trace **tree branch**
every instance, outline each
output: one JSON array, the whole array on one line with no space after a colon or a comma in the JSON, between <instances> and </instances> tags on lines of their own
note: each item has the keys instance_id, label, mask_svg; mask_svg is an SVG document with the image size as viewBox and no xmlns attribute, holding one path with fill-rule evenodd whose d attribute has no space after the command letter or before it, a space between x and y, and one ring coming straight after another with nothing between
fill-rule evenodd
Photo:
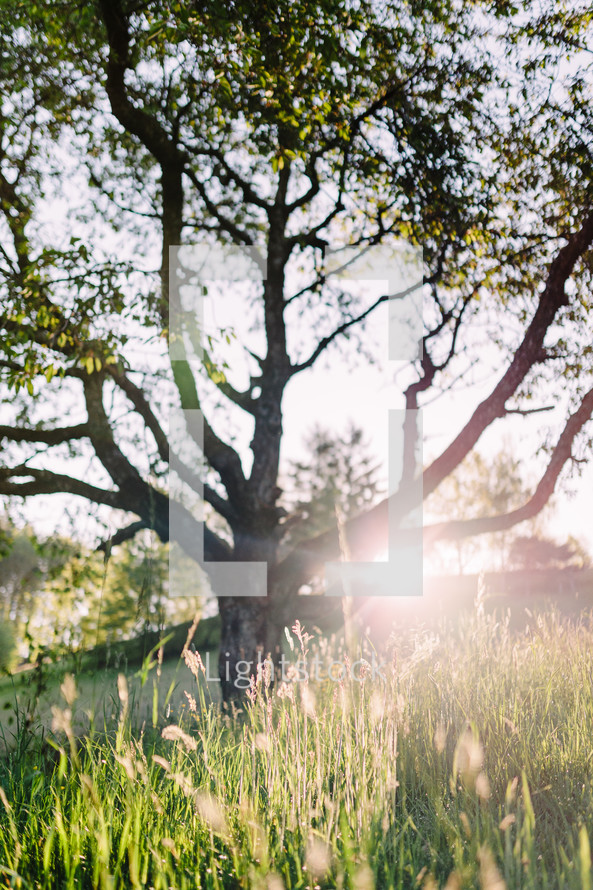
<instances>
[{"instance_id":1,"label":"tree branch","mask_svg":"<svg viewBox=\"0 0 593 890\"><path fill-rule=\"evenodd\" d=\"M289 204L286 209L290 215L295 210L308 204L320 192L320 185L319 178L314 160L310 159L305 171L305 173L311 184L308 190Z\"/></svg>"},{"instance_id":2,"label":"tree branch","mask_svg":"<svg viewBox=\"0 0 593 890\"><path fill-rule=\"evenodd\" d=\"M103 504L114 508L126 510L129 508L121 492L101 489L73 477L23 465L9 468L0 468L0 494L4 495L25 497L33 495L61 493L67 493L79 496L98 504ZM29 478L33 481L13 482L12 478Z\"/></svg>"},{"instance_id":3,"label":"tree branch","mask_svg":"<svg viewBox=\"0 0 593 890\"><path fill-rule=\"evenodd\" d=\"M247 202L268 211L271 209L271 205L259 195L255 191L249 182L240 175L228 162L224 154L220 149L215 148L211 148L207 150L198 150L195 154L202 154L215 159L225 171L225 179L228 178L238 186L242 192ZM227 184L221 181L221 175L216 176L223 186Z\"/></svg>"},{"instance_id":4,"label":"tree branch","mask_svg":"<svg viewBox=\"0 0 593 890\"><path fill-rule=\"evenodd\" d=\"M205 500L222 516L227 519L235 518L235 513L229 502L204 482L202 478L192 470L172 451L168 439L147 400L142 389L127 377L119 367L111 365L106 368L108 372L117 384L128 397L154 437L161 460L166 463L195 491L201 491Z\"/></svg>"},{"instance_id":5,"label":"tree branch","mask_svg":"<svg viewBox=\"0 0 593 890\"><path fill-rule=\"evenodd\" d=\"M177 147L170 136L158 121L143 110L133 105L128 96L125 84L125 70L133 67L130 58L130 38L127 19L120 0L99 0L107 35L109 49L106 90L113 113L124 129L136 136L163 167L184 166L185 156Z\"/></svg>"},{"instance_id":6,"label":"tree branch","mask_svg":"<svg viewBox=\"0 0 593 890\"><path fill-rule=\"evenodd\" d=\"M189 167L184 171L203 201L206 208L213 218L217 220L220 229L230 235L235 244L249 246L253 246L254 242L252 238L245 232L240 229L231 219L221 213L216 203L210 199L204 185Z\"/></svg>"},{"instance_id":7,"label":"tree branch","mask_svg":"<svg viewBox=\"0 0 593 890\"><path fill-rule=\"evenodd\" d=\"M569 302L565 289L565 285L577 262L593 241L593 213L589 213L580 229L569 237L567 243L559 252L550 265L546 284L533 317L509 367L492 392L476 409L470 420L452 443L424 472L423 481L424 497L428 496L459 464L475 445L484 431L496 419L504 416L506 402L516 391L534 364L540 361L545 336L560 308Z\"/></svg>"},{"instance_id":8,"label":"tree branch","mask_svg":"<svg viewBox=\"0 0 593 890\"><path fill-rule=\"evenodd\" d=\"M505 408L505 414L514 414L522 416L528 416L533 414L551 411L555 409L555 405L549 405L540 407L527 409L515 408Z\"/></svg>"},{"instance_id":9,"label":"tree branch","mask_svg":"<svg viewBox=\"0 0 593 890\"><path fill-rule=\"evenodd\" d=\"M146 520L139 520L122 529L119 530L103 542L95 549L99 552L104 552L107 558L113 547L133 538L140 531L148 527Z\"/></svg>"},{"instance_id":10,"label":"tree branch","mask_svg":"<svg viewBox=\"0 0 593 890\"><path fill-rule=\"evenodd\" d=\"M291 375L296 374L312 366L322 352L338 337L350 328L361 322L371 314L379 305L390 300L403 299L417 289L419 285L415 284L394 295L383 295L378 298L360 314L344 322L335 329L332 333L321 339L312 353L307 359L300 363L291 366Z\"/></svg>"},{"instance_id":11,"label":"tree branch","mask_svg":"<svg viewBox=\"0 0 593 890\"><path fill-rule=\"evenodd\" d=\"M90 375L83 381L85 398L88 415L89 437L97 456L109 474L115 484L138 497L145 499L149 486L144 481L137 470L125 456L116 443L113 434L103 403L103 374L94 373Z\"/></svg>"},{"instance_id":12,"label":"tree branch","mask_svg":"<svg viewBox=\"0 0 593 890\"><path fill-rule=\"evenodd\" d=\"M69 427L61 428L56 428L51 430L39 429L29 429L17 427L4 426L0 426L0 442L5 438L15 442L28 442L41 443L51 445L55 445L70 441L84 438L89 436L89 425L88 422Z\"/></svg>"},{"instance_id":13,"label":"tree branch","mask_svg":"<svg viewBox=\"0 0 593 890\"><path fill-rule=\"evenodd\" d=\"M507 529L538 514L551 497L563 466L571 457L572 446L576 437L593 414L593 388L585 396L576 412L569 417L533 497L519 509L498 516L456 521L429 526L425 530L425 542L430 543L437 540L462 538ZM400 490L390 499L385 499L369 510L346 523L345 530L352 559L358 561L370 560L388 546L388 522L399 522L417 504L407 501L406 490ZM301 543L271 571L271 583L281 583L284 596L294 596L302 585L323 570L325 562L340 559L340 543L337 529L333 529ZM413 496L413 486L409 489Z\"/></svg>"},{"instance_id":14,"label":"tree branch","mask_svg":"<svg viewBox=\"0 0 593 890\"><path fill-rule=\"evenodd\" d=\"M188 431L196 443L203 448L205 458L209 464L219 475L223 484L231 498L240 498L246 481L238 453L229 445L218 437L207 421L202 412L202 429L190 425ZM187 361L175 360L171 362L174 378L181 400L182 410L197 410L201 412L201 405L194 378Z\"/></svg>"},{"instance_id":15,"label":"tree branch","mask_svg":"<svg viewBox=\"0 0 593 890\"><path fill-rule=\"evenodd\" d=\"M152 434L155 441L160 458L167 464L169 460L169 446L168 439L150 405L142 389L135 384L123 371L121 366L109 365L105 368L114 381L126 395L133 405L136 411L142 418L146 426Z\"/></svg>"},{"instance_id":16,"label":"tree branch","mask_svg":"<svg viewBox=\"0 0 593 890\"><path fill-rule=\"evenodd\" d=\"M532 497L521 507L503 514L466 520L454 520L425 527L425 540L429 545L439 540L458 540L483 534L506 530L537 515L548 502L554 491L557 480L563 467L572 456L572 447L576 437L593 415L593 388L583 398L579 407L568 419L549 460L548 465Z\"/></svg>"}]
</instances>

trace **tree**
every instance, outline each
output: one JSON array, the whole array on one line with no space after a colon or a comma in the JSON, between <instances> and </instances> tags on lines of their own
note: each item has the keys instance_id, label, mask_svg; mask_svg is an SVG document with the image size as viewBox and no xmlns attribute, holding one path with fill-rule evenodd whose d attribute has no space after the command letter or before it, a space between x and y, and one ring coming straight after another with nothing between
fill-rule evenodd
<instances>
[{"instance_id":1,"label":"tree","mask_svg":"<svg viewBox=\"0 0 593 890\"><path fill-rule=\"evenodd\" d=\"M454 471L491 425L512 413L536 411L561 379L561 420L550 431L547 463L535 491L521 506L500 515L447 521L426 530L430 539L465 537L508 528L537 514L549 499L563 467L583 450L592 411L590 323L591 175L590 71L585 66L590 12L560 3L543 16L533 4L392 3L321 0L173 4L100 0L82 5L63 0L47 6L2 0L0 206L3 215L1 345L5 405L0 437L4 445L0 493L12 498L64 492L133 516L109 541L111 548L149 526L166 542L170 535L167 467L200 492L229 528L228 537L197 521L183 503L175 506L179 542L191 555L202 534L206 560L268 563L268 597L220 597L224 694L233 694L233 670L238 658L254 659L258 645L273 651L283 624L295 617L297 590L340 553L337 528L312 537L281 557L284 513L278 479L285 388L348 335L364 337L364 321L394 294L368 299L336 284L329 248L368 249L403 239L423 249L425 310L422 347L402 396L406 409L402 481L390 519L405 518L419 434L415 412L436 389L449 387L483 354L480 336L499 348L496 382L440 455L422 470L426 497ZM242 387L204 349L199 368L183 355L172 358L163 348L170 334L169 301L170 248L201 238L203 244L255 248L266 271L265 281L244 302L257 313L265 345L248 355L252 379ZM203 451L207 472L187 464L168 446L168 405L204 412ZM346 531L351 558L370 558L387 547L387 500L347 522ZM208 389L250 420L253 427L250 470L218 421ZM62 223L47 214L65 196L70 208ZM92 452L93 473L71 461ZM131 347L144 333L150 358Z\"/></svg>"},{"instance_id":2,"label":"tree","mask_svg":"<svg viewBox=\"0 0 593 890\"><path fill-rule=\"evenodd\" d=\"M571 537L563 544L542 536L533 535L529 537L525 536L518 536L513 542L509 555L510 561L520 568L530 570L538 568L565 568L570 567L587 568L591 561L589 555L581 543Z\"/></svg>"},{"instance_id":3,"label":"tree","mask_svg":"<svg viewBox=\"0 0 593 890\"><path fill-rule=\"evenodd\" d=\"M378 476L380 466L372 455L362 429L351 422L339 436L329 429L315 425L304 440L306 454L304 459L290 461L286 481L286 499L289 510L284 522L283 551L288 554L301 542L332 529L336 524L343 525L376 503L382 489ZM324 578L308 579L308 589L323 592Z\"/></svg>"},{"instance_id":4,"label":"tree","mask_svg":"<svg viewBox=\"0 0 593 890\"><path fill-rule=\"evenodd\" d=\"M42 539L31 527L17 527L10 517L0 518L0 535L4 543L0 551L0 625L9 628L20 655L32 659L42 650L58 655L133 636L143 631L162 630L167 622L194 618L198 604L195 597L190 602L176 599L174 614L166 600L168 557L164 545L137 539L125 543L119 550L117 560L112 560L69 538L55 535Z\"/></svg>"},{"instance_id":5,"label":"tree","mask_svg":"<svg viewBox=\"0 0 593 890\"><path fill-rule=\"evenodd\" d=\"M498 452L489 460L477 450L472 451L425 503L426 511L439 518L462 520L469 515L479 518L506 514L518 508L528 499L530 486L523 476L524 469L519 458L513 455L511 441L507 439L502 450ZM459 574L463 573L468 560L477 555L481 558L480 570L487 569L493 570L495 566L488 566L488 555L498 554L500 569L507 564L509 546L513 549L514 529L510 530L483 535L478 538L459 538L454 542ZM536 517L522 524L522 530L536 534L542 515L541 511ZM445 552L452 550L450 543L446 540L436 543L436 549Z\"/></svg>"}]
</instances>

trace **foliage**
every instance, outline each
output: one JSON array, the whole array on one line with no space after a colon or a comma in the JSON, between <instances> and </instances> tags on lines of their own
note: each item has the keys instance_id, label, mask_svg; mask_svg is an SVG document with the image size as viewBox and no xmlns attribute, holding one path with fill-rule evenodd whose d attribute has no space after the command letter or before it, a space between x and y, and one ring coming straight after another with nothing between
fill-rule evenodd
<instances>
[{"instance_id":1,"label":"foliage","mask_svg":"<svg viewBox=\"0 0 593 890\"><path fill-rule=\"evenodd\" d=\"M507 622L478 613L435 635L427 633L394 639L396 657L377 676L356 680L295 682L270 688L264 671L253 686L245 709L231 717L210 704L202 683L190 685L189 700L194 711L181 726L169 720L161 735L132 732L128 718L132 705L123 676L118 683L120 719L110 732L77 739L71 729L77 705L72 677L62 684L67 706L54 709L53 751L22 745L0 760L0 852L5 881L39 886L122 887L290 888L351 886L381 888L506 886L510 890L582 890L591 878L590 835L593 799L589 762L593 717L590 677L593 650L590 618L571 625L549 613L539 618L536 633L510 634ZM333 657L344 667L340 654L317 645L296 625L295 657ZM192 670L201 678L199 660L187 656Z\"/></svg>"},{"instance_id":2,"label":"foliage","mask_svg":"<svg viewBox=\"0 0 593 890\"><path fill-rule=\"evenodd\" d=\"M16 645L14 637L13 628L5 621L0 619L0 673L5 671L9 672L14 666L16 654Z\"/></svg>"},{"instance_id":3,"label":"foliage","mask_svg":"<svg viewBox=\"0 0 593 890\"><path fill-rule=\"evenodd\" d=\"M137 541L125 543L115 558L108 559L79 543L63 537L40 538L29 527L17 528L6 520L2 526L6 540L5 553L0 559L0 587L4 623L10 622L20 655L33 659L41 649L54 654L88 648L99 643L127 638L144 630L159 630L174 617L176 621L193 618L200 599L199 587L192 598L173 601L174 612L167 600L168 560L167 547L155 541Z\"/></svg>"},{"instance_id":4,"label":"foliage","mask_svg":"<svg viewBox=\"0 0 593 890\"><path fill-rule=\"evenodd\" d=\"M2 527L4 538L3 554L0 558L0 590L2 597L2 620L22 624L30 614L33 601L43 581L43 575L40 566L38 543L32 529L16 530L3 523Z\"/></svg>"}]
</instances>

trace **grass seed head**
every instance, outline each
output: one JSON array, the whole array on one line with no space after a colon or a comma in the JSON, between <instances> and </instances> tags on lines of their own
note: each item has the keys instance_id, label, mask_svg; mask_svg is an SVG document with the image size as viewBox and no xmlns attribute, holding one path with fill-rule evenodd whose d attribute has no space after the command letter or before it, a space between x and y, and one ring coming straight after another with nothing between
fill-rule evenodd
<instances>
[{"instance_id":1,"label":"grass seed head","mask_svg":"<svg viewBox=\"0 0 593 890\"><path fill-rule=\"evenodd\" d=\"M294 694L293 689L291 685L283 681L280 684L277 689L277 694L280 699L288 698L294 705Z\"/></svg>"},{"instance_id":2,"label":"grass seed head","mask_svg":"<svg viewBox=\"0 0 593 890\"><path fill-rule=\"evenodd\" d=\"M200 672L206 677L206 671L199 652L187 648L183 650L183 655L186 665L198 681Z\"/></svg>"},{"instance_id":3,"label":"grass seed head","mask_svg":"<svg viewBox=\"0 0 593 890\"><path fill-rule=\"evenodd\" d=\"M490 798L491 794L490 784L487 776L485 772L481 771L477 775L475 783L475 790L479 797L484 801L488 800Z\"/></svg>"},{"instance_id":4,"label":"grass seed head","mask_svg":"<svg viewBox=\"0 0 593 890\"><path fill-rule=\"evenodd\" d=\"M462 886L461 878L458 871L455 870L450 873L444 886L442 890L461 890Z\"/></svg>"},{"instance_id":5,"label":"grass seed head","mask_svg":"<svg viewBox=\"0 0 593 890\"><path fill-rule=\"evenodd\" d=\"M183 731L179 726L173 724L164 728L161 734L164 739L175 741L181 741L187 751L197 751L197 743L195 739Z\"/></svg>"},{"instance_id":6,"label":"grass seed head","mask_svg":"<svg viewBox=\"0 0 593 890\"><path fill-rule=\"evenodd\" d=\"M178 786L186 796L191 796L194 792L194 787L189 776L184 773L176 773L171 773L171 777Z\"/></svg>"},{"instance_id":7,"label":"grass seed head","mask_svg":"<svg viewBox=\"0 0 593 890\"><path fill-rule=\"evenodd\" d=\"M73 737L72 722L71 723L72 713L69 707L63 710L52 704L52 730L55 732L63 731L69 739Z\"/></svg>"},{"instance_id":8,"label":"grass seed head","mask_svg":"<svg viewBox=\"0 0 593 890\"><path fill-rule=\"evenodd\" d=\"M193 713L197 713L197 706L196 699L188 691L183 691L188 701L190 710Z\"/></svg>"},{"instance_id":9,"label":"grass seed head","mask_svg":"<svg viewBox=\"0 0 593 890\"><path fill-rule=\"evenodd\" d=\"M71 707L73 704L77 696L76 683L75 685L74 677L70 674L66 674L60 688L63 696L67 704Z\"/></svg>"},{"instance_id":10,"label":"grass seed head","mask_svg":"<svg viewBox=\"0 0 593 890\"><path fill-rule=\"evenodd\" d=\"M352 884L353 890L375 890L375 882L373 873L368 864L364 864L354 873Z\"/></svg>"},{"instance_id":11,"label":"grass seed head","mask_svg":"<svg viewBox=\"0 0 593 890\"><path fill-rule=\"evenodd\" d=\"M477 776L481 772L484 761L484 751L477 737L469 726L463 733L460 738L457 745L454 758L454 773L460 775L465 785L469 788L475 788Z\"/></svg>"},{"instance_id":12,"label":"grass seed head","mask_svg":"<svg viewBox=\"0 0 593 890\"><path fill-rule=\"evenodd\" d=\"M161 840L161 845L166 849L170 851L173 857L177 860L179 859L179 853L176 847L175 843L173 839L169 837L163 837Z\"/></svg>"},{"instance_id":13,"label":"grass seed head","mask_svg":"<svg viewBox=\"0 0 593 890\"><path fill-rule=\"evenodd\" d=\"M220 803L213 795L205 793L198 793L196 796L196 809L201 818L211 827L213 831L219 834L228 834L227 822L223 808Z\"/></svg>"},{"instance_id":14,"label":"grass seed head","mask_svg":"<svg viewBox=\"0 0 593 890\"><path fill-rule=\"evenodd\" d=\"M124 674L119 673L117 680L118 693L120 701L124 710L127 708L129 699L129 693L127 680Z\"/></svg>"},{"instance_id":15,"label":"grass seed head","mask_svg":"<svg viewBox=\"0 0 593 890\"><path fill-rule=\"evenodd\" d=\"M478 852L478 858L480 870L480 882L481 890L507 890L506 884L496 864L491 851L483 845Z\"/></svg>"},{"instance_id":16,"label":"grass seed head","mask_svg":"<svg viewBox=\"0 0 593 890\"><path fill-rule=\"evenodd\" d=\"M301 700L304 712L309 717L313 719L316 717L316 701L314 693L308 685L303 684L301 688Z\"/></svg>"},{"instance_id":17,"label":"grass seed head","mask_svg":"<svg viewBox=\"0 0 593 890\"><path fill-rule=\"evenodd\" d=\"M171 765L169 761L159 755L153 754L152 758L155 763L160 766L167 772L171 772Z\"/></svg>"},{"instance_id":18,"label":"grass seed head","mask_svg":"<svg viewBox=\"0 0 593 890\"><path fill-rule=\"evenodd\" d=\"M305 857L305 861L308 869L313 877L323 877L330 869L332 860L331 849L328 844L324 841L311 835L308 840Z\"/></svg>"},{"instance_id":19,"label":"grass seed head","mask_svg":"<svg viewBox=\"0 0 593 890\"><path fill-rule=\"evenodd\" d=\"M445 749L447 737L447 731L445 727L442 723L439 723L435 732L434 737L434 745L436 750L438 754L442 754Z\"/></svg>"},{"instance_id":20,"label":"grass seed head","mask_svg":"<svg viewBox=\"0 0 593 890\"><path fill-rule=\"evenodd\" d=\"M115 754L116 761L122 765L130 781L134 782L136 778L136 773L134 765L130 757L126 755L122 756L118 754Z\"/></svg>"}]
</instances>

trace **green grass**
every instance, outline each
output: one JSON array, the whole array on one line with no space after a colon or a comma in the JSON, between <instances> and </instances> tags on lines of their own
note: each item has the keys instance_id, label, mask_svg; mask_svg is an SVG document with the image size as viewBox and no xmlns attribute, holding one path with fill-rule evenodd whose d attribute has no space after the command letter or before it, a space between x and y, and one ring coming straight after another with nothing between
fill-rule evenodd
<instances>
[{"instance_id":1,"label":"green grass","mask_svg":"<svg viewBox=\"0 0 593 890\"><path fill-rule=\"evenodd\" d=\"M593 827L593 627L588 619L570 623L552 613L539 617L529 632L511 634L508 622L478 612L437 633L425 632L414 640L398 638L383 680L297 683L273 688L261 677L244 709L231 715L210 702L208 689L187 671L185 687L196 703L177 729L132 731L129 715L133 705L121 680L116 724L97 726L81 739L70 730L78 703L63 701L55 716L53 745L23 731L0 765L0 886L47 888L99 887L222 888L424 888L591 888L591 861L588 828Z\"/></svg>"}]
</instances>

